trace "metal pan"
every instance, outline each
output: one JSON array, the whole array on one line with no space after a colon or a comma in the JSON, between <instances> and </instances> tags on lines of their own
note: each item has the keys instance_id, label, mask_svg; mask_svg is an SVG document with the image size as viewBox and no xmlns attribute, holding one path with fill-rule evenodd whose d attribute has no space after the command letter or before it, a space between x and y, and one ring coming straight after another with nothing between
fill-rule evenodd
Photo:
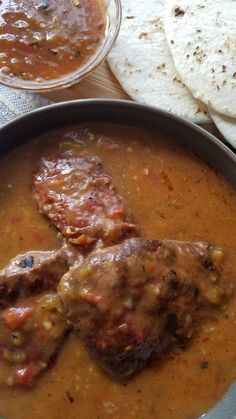
<instances>
[{"instance_id":1,"label":"metal pan","mask_svg":"<svg viewBox=\"0 0 236 419\"><path fill-rule=\"evenodd\" d=\"M2 155L32 138L52 129L69 124L80 123L93 122L125 124L146 129L169 136L178 144L193 152L209 165L224 176L227 181L236 189L236 155L225 145L212 135L203 129L197 126L164 111L127 101L109 100L93 99L95 100L79 100L51 105L29 113L3 126L0 130L0 155ZM236 419L236 385L233 385L222 400L210 411L201 417L205 419Z\"/></svg>"}]
</instances>

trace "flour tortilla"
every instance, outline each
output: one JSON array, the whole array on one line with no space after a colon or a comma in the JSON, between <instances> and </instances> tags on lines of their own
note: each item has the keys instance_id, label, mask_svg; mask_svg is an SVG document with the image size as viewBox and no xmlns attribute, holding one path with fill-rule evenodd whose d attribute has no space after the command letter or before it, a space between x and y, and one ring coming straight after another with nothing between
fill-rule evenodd
<instances>
[{"instance_id":1,"label":"flour tortilla","mask_svg":"<svg viewBox=\"0 0 236 419\"><path fill-rule=\"evenodd\" d=\"M134 99L143 103L158 107L173 113L179 116L197 123L204 123L209 122L206 107L198 101L194 99L188 90L181 81L175 69L165 36L162 20L163 6L161 0L150 0L146 1L138 0L122 0L123 12L123 17L121 31L115 46L108 57L108 61L112 71L128 94Z\"/></svg>"},{"instance_id":2,"label":"flour tortilla","mask_svg":"<svg viewBox=\"0 0 236 419\"><path fill-rule=\"evenodd\" d=\"M236 119L231 118L220 114L209 108L209 112L216 126L221 133L225 139L227 141L234 147L236 148Z\"/></svg>"},{"instance_id":3,"label":"flour tortilla","mask_svg":"<svg viewBox=\"0 0 236 419\"><path fill-rule=\"evenodd\" d=\"M236 118L236 0L165 0L165 29L168 43L172 53L176 67L183 82L188 86L195 98L199 99L219 113Z\"/></svg>"}]
</instances>

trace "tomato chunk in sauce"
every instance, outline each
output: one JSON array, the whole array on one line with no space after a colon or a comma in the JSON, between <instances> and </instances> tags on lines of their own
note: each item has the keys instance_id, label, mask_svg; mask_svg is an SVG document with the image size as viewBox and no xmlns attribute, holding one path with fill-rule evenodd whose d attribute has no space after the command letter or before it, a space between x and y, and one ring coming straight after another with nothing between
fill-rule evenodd
<instances>
[{"instance_id":1,"label":"tomato chunk in sauce","mask_svg":"<svg viewBox=\"0 0 236 419\"><path fill-rule=\"evenodd\" d=\"M94 55L104 39L106 25L104 8L99 0L38 0L34 1L28 0L1 0L0 5L0 72L6 76L23 80L41 82L53 80L74 72L86 63Z\"/></svg>"},{"instance_id":2,"label":"tomato chunk in sauce","mask_svg":"<svg viewBox=\"0 0 236 419\"><path fill-rule=\"evenodd\" d=\"M60 248L61 243L57 236L57 230L51 226L48 218L39 213L32 191L32 175L41 159L54 154L58 149L58 144L63 144L63 150L72 151L78 157L85 151L100 157L106 173L111 177L118 194L124 198L124 210L128 217L135 217L135 221L140 228L141 237L153 240L172 240L196 242L204 241L224 250L224 282L227 290L236 278L236 194L222 177L200 160L162 135L131 127L95 124L88 126L68 127L50 132L12 152L1 160L0 181L0 268L4 268L18 254L37 250L48 251ZM195 419L212 407L227 390L236 377L236 342L234 338L236 327L236 293L211 319L204 320L188 346L176 348L126 383L117 383L104 373L87 353L79 339L71 332L51 367L42 374L33 389L25 389L18 386L1 387L0 414L5 419L40 419L44 418L61 419L67 417L71 419L133 419ZM41 300L31 316L24 308L30 305L12 302L5 310L2 319L5 342L20 329L24 335L33 337L31 326L41 305ZM30 385L31 379L27 363L17 364L17 373L13 378ZM9 369L16 365L9 359ZM44 354L40 353L39 358L46 362ZM212 281L215 285L214 271L212 271ZM17 330L12 328L22 321ZM49 335L54 329L45 329ZM27 361L31 359L27 350Z\"/></svg>"}]
</instances>

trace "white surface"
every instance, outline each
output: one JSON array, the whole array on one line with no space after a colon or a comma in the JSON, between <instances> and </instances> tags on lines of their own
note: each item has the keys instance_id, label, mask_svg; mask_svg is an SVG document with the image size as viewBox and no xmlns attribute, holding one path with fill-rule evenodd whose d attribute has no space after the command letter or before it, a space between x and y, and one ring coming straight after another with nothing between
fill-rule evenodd
<instances>
[{"instance_id":1,"label":"white surface","mask_svg":"<svg viewBox=\"0 0 236 419\"><path fill-rule=\"evenodd\" d=\"M191 91L193 95L218 112L236 118L236 0L165 0L165 27L168 43L174 59L176 67L183 81Z\"/></svg>"},{"instance_id":2,"label":"white surface","mask_svg":"<svg viewBox=\"0 0 236 419\"><path fill-rule=\"evenodd\" d=\"M119 81L125 90L134 100L164 109L196 123L204 123L209 122L209 117L205 114L206 110L205 106L196 101L181 81L175 69L172 57L169 50L164 31L163 22L163 5L161 0L148 0L147 2L143 0L122 0L123 12L123 17L121 29L118 39L108 58L108 61L112 71Z\"/></svg>"},{"instance_id":3,"label":"white surface","mask_svg":"<svg viewBox=\"0 0 236 419\"><path fill-rule=\"evenodd\" d=\"M209 108L209 112L214 122L218 129L226 140L234 147L236 148L236 119L231 118L220 114Z\"/></svg>"}]
</instances>

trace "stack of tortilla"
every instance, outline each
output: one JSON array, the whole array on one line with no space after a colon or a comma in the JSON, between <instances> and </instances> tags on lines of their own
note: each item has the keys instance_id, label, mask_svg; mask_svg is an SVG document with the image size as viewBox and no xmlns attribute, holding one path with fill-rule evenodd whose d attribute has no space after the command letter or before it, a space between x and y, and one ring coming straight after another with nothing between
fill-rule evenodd
<instances>
[{"instance_id":1,"label":"stack of tortilla","mask_svg":"<svg viewBox=\"0 0 236 419\"><path fill-rule=\"evenodd\" d=\"M236 148L236 0L147 0L122 0L123 14L121 30L115 46L108 57L108 61L111 69L127 93L135 100L166 110L186 119L199 124L203 124L214 121L218 129L231 144Z\"/></svg>"}]
</instances>

